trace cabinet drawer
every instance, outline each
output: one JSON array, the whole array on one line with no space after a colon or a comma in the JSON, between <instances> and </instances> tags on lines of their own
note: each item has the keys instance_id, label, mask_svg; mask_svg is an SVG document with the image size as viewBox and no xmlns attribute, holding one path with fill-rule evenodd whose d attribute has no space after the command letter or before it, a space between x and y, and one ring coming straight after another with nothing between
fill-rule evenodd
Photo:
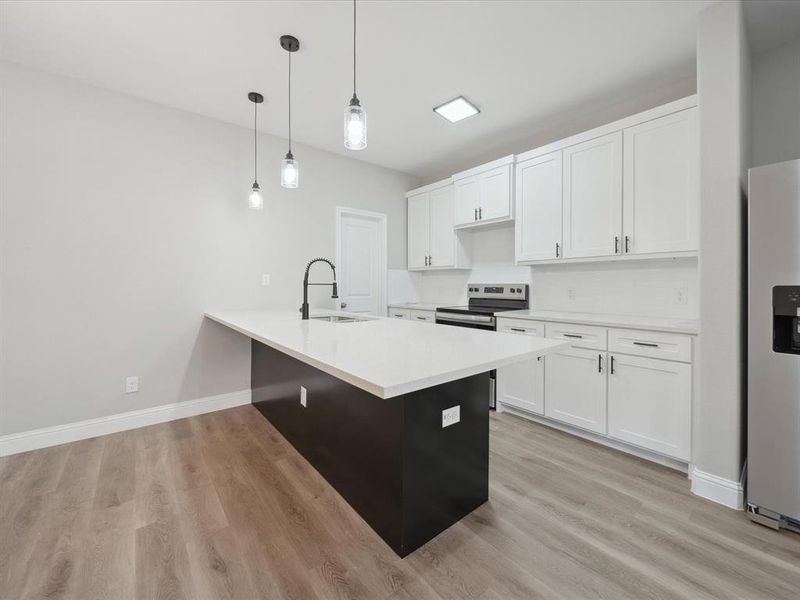
<instances>
[{"instance_id":1,"label":"cabinet drawer","mask_svg":"<svg viewBox=\"0 0 800 600\"><path fill-rule=\"evenodd\" d=\"M561 339L571 341L575 347L585 348L599 350L606 350L607 346L607 330L602 327L583 325L556 323L547 323L545 331L548 338Z\"/></svg>"},{"instance_id":2,"label":"cabinet drawer","mask_svg":"<svg viewBox=\"0 0 800 600\"><path fill-rule=\"evenodd\" d=\"M390 306L388 315L392 318L405 319L410 319L410 310L406 309L392 308Z\"/></svg>"},{"instance_id":3,"label":"cabinet drawer","mask_svg":"<svg viewBox=\"0 0 800 600\"><path fill-rule=\"evenodd\" d=\"M542 322L523 320L504 319L498 319L497 324L497 330L501 332L540 337L544 337L545 328L545 324Z\"/></svg>"},{"instance_id":4,"label":"cabinet drawer","mask_svg":"<svg viewBox=\"0 0 800 600\"><path fill-rule=\"evenodd\" d=\"M608 345L609 351L684 362L692 362L692 344L691 337L683 335L655 332L620 329L609 329Z\"/></svg>"},{"instance_id":5,"label":"cabinet drawer","mask_svg":"<svg viewBox=\"0 0 800 600\"><path fill-rule=\"evenodd\" d=\"M431 311L417 310L411 310L409 317L412 321L432 323L435 323L435 313Z\"/></svg>"}]
</instances>

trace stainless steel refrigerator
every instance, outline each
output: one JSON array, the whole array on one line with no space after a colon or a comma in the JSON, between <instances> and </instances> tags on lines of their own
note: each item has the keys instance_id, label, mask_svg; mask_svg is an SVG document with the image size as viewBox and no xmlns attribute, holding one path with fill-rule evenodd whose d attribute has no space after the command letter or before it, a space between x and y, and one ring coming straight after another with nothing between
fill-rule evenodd
<instances>
[{"instance_id":1,"label":"stainless steel refrigerator","mask_svg":"<svg viewBox=\"0 0 800 600\"><path fill-rule=\"evenodd\" d=\"M748 358L748 511L754 521L776 528L783 527L800 531L800 161L790 161L751 169L749 173Z\"/></svg>"}]
</instances>

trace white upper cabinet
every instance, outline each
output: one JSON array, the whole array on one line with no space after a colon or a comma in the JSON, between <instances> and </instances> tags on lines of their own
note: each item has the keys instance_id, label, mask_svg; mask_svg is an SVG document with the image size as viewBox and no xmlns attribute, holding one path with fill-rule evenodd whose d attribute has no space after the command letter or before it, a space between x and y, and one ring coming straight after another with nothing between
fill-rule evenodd
<instances>
[{"instance_id":1,"label":"white upper cabinet","mask_svg":"<svg viewBox=\"0 0 800 600\"><path fill-rule=\"evenodd\" d=\"M453 267L456 263L456 235L454 231L454 212L453 185L448 186L431 191L429 195L429 233L430 239L429 248L429 266L440 267Z\"/></svg>"},{"instance_id":2,"label":"white upper cabinet","mask_svg":"<svg viewBox=\"0 0 800 600\"><path fill-rule=\"evenodd\" d=\"M624 249L626 253L640 254L697 250L698 209L699 203L697 110L692 108L624 129L624 211L623 215Z\"/></svg>"},{"instance_id":3,"label":"white upper cabinet","mask_svg":"<svg viewBox=\"0 0 800 600\"><path fill-rule=\"evenodd\" d=\"M622 221L622 132L615 132L607 135L565 148L563 152L563 254L565 258L611 256L620 252Z\"/></svg>"},{"instance_id":4,"label":"white upper cabinet","mask_svg":"<svg viewBox=\"0 0 800 600\"><path fill-rule=\"evenodd\" d=\"M417 189L407 193L408 205L408 270L447 269L467 268L469 264L466 242L454 230L454 209L453 186L448 180Z\"/></svg>"},{"instance_id":5,"label":"white upper cabinet","mask_svg":"<svg viewBox=\"0 0 800 600\"><path fill-rule=\"evenodd\" d=\"M515 231L517 261L530 261L560 258L562 243L562 151L557 151L516 164L516 208Z\"/></svg>"},{"instance_id":6,"label":"white upper cabinet","mask_svg":"<svg viewBox=\"0 0 800 600\"><path fill-rule=\"evenodd\" d=\"M427 266L427 258L429 254L430 223L429 208L429 192L408 197L408 234L407 238L408 248L408 269L419 269Z\"/></svg>"},{"instance_id":7,"label":"white upper cabinet","mask_svg":"<svg viewBox=\"0 0 800 600\"><path fill-rule=\"evenodd\" d=\"M455 200L455 227L475 227L508 221L513 218L512 195L512 179L513 155L454 175L453 177Z\"/></svg>"}]
</instances>

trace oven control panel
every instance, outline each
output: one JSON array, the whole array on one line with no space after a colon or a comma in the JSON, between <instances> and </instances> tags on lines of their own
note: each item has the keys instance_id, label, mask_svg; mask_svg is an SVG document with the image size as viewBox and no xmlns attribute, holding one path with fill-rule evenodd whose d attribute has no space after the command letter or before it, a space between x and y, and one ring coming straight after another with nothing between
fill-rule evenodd
<instances>
[{"instance_id":1,"label":"oven control panel","mask_svg":"<svg viewBox=\"0 0 800 600\"><path fill-rule=\"evenodd\" d=\"M474 284L470 283L468 286L468 298L473 299L478 299L480 298L491 299L527 300L528 296L529 288L528 284Z\"/></svg>"}]
</instances>

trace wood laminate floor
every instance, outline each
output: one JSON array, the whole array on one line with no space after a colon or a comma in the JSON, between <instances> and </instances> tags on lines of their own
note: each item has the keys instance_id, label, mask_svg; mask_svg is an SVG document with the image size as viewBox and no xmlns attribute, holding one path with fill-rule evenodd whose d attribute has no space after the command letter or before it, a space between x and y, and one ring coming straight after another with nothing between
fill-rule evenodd
<instances>
[{"instance_id":1,"label":"wood laminate floor","mask_svg":"<svg viewBox=\"0 0 800 600\"><path fill-rule=\"evenodd\" d=\"M11 600L33 598L82 600L259 598L300 600L358 598L374 600L551 599L741 598L748 599L800 599L800 535L773 531L749 522L745 515L691 496L685 476L673 471L506 414L491 416L491 501L405 559L401 561L253 407L247 406L0 459L0 598Z\"/></svg>"}]
</instances>

